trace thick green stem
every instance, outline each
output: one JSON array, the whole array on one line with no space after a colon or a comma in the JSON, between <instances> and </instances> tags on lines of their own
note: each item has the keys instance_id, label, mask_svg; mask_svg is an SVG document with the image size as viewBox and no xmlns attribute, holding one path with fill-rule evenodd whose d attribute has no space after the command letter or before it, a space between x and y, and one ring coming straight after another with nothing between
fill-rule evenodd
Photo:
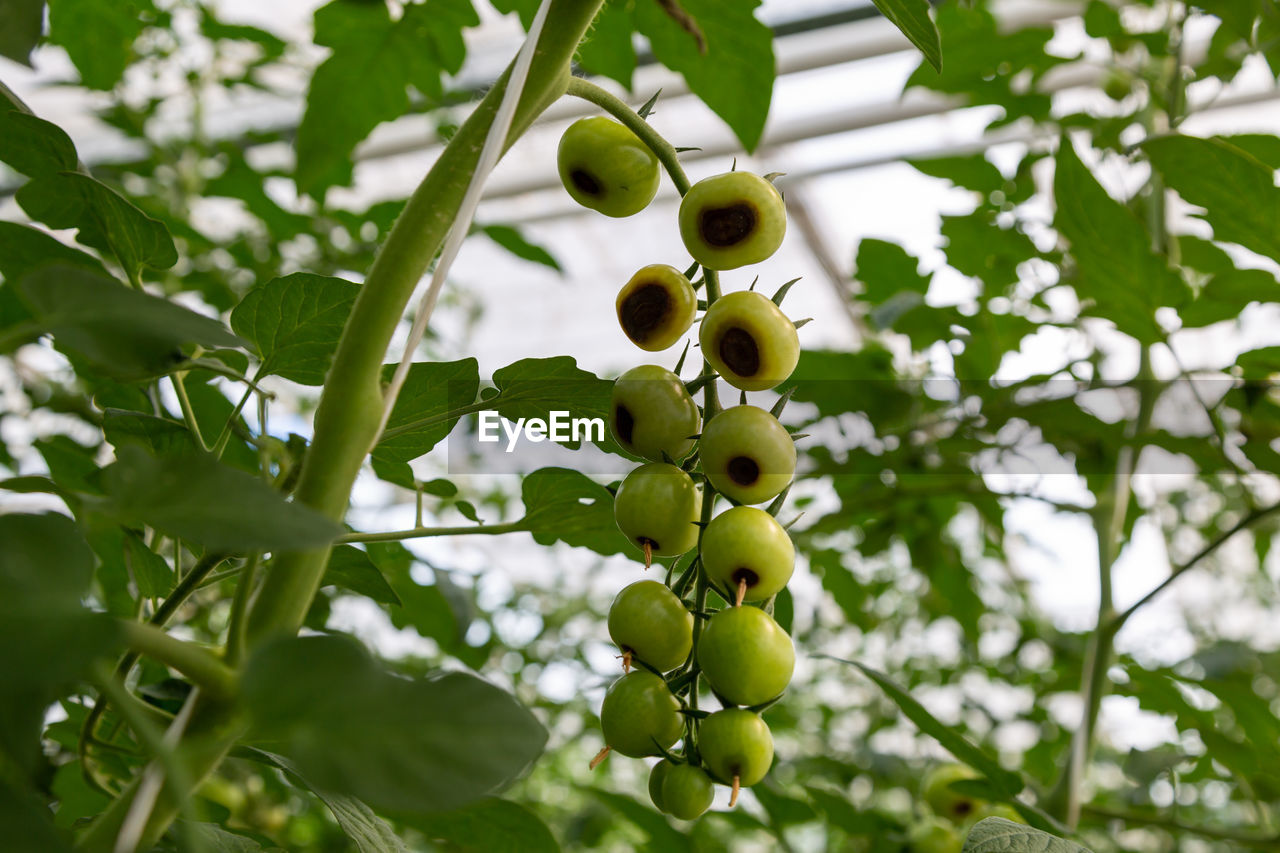
<instances>
[{"instance_id":1,"label":"thick green stem","mask_svg":"<svg viewBox=\"0 0 1280 853\"><path fill-rule=\"evenodd\" d=\"M410 199L367 276L348 319L315 416L313 440L305 458L295 494L297 500L339 521L344 515L356 477L378 429L383 401L381 375L387 348L412 293L449 229L470 181L486 135L506 86L505 73L458 131ZM552 0L542 38L537 48L506 144L518 138L539 114L566 90L572 55L604 0ZM277 555L250 610L246 636L249 647L270 637L298 632L328 563L329 548ZM192 784L197 784L217 767L242 733L242 725L227 707L203 697L194 712L183 751ZM78 839L82 849L108 852L138 789L135 782ZM155 843L176 816L179 801L188 792L166 785L152 813L141 841L144 849Z\"/></svg>"},{"instance_id":2,"label":"thick green stem","mask_svg":"<svg viewBox=\"0 0 1280 853\"><path fill-rule=\"evenodd\" d=\"M388 345L411 295L449 230L475 168L486 135L503 94L507 77L505 73L459 130L410 199L383 246L357 298L336 353L315 418L314 437L303 464L295 495L297 500L337 520L344 515L354 481L378 429L383 402L381 376ZM603 0L554 0L507 140L508 145L521 135L538 115L567 89L572 54ZM249 615L248 638L250 645L272 634L293 634L298 630L323 575L329 548L281 554L270 567Z\"/></svg>"},{"instance_id":3,"label":"thick green stem","mask_svg":"<svg viewBox=\"0 0 1280 853\"><path fill-rule=\"evenodd\" d=\"M192 643L175 638L157 626L146 623L124 620L119 623L126 645L135 652L161 662L187 676L213 696L223 698L230 697L234 691L236 678L231 669L224 664L220 658L208 650Z\"/></svg>"}]
</instances>

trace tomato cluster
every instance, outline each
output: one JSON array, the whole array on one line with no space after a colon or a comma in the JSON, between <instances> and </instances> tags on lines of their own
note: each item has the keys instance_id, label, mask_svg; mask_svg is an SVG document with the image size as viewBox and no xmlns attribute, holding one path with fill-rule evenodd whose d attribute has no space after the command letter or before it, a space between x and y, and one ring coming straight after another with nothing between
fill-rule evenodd
<instances>
[{"instance_id":1,"label":"tomato cluster","mask_svg":"<svg viewBox=\"0 0 1280 853\"><path fill-rule=\"evenodd\" d=\"M760 712L779 698L791 680L796 658L792 640L772 616L774 599L794 572L795 551L788 533L775 517L795 476L796 452L792 435L777 421L781 403L772 412L747 404L744 392L770 390L789 378L799 358L797 326L778 308L788 284L772 299L749 289L699 301L697 291L715 272L757 263L774 254L786 231L784 199L768 179L734 170L696 183L685 194L678 213L681 236L695 264L686 272L662 263L639 269L618 293L615 310L624 335L644 351L662 351L681 341L705 307L697 340L707 363L701 376L687 384L674 372L653 364L627 370L614 384L610 419L612 435L624 450L647 461L629 473L617 488L614 506L617 526L643 556L646 570L655 557L675 557L665 581L640 580L620 590L609 611L607 630L622 654L624 674L606 692L600 715L605 744L593 767L610 751L631 757L660 756L650 773L649 792L656 807L681 819L695 819L712 804L714 782L732 787L731 806L741 788L761 782L773 762L773 738ZM600 117L571 125L560 144L560 172L567 191L582 204L612 216L636 214L653 197L659 176L657 160L640 169L634 150L644 144L625 126ZM715 393L718 378L743 392L741 405L721 410ZM711 713L698 708L698 689L705 681L723 708ZM708 386L706 404L699 408L691 391ZM718 496L733 506L715 516ZM700 267L708 274L691 282Z\"/></svg>"}]
</instances>

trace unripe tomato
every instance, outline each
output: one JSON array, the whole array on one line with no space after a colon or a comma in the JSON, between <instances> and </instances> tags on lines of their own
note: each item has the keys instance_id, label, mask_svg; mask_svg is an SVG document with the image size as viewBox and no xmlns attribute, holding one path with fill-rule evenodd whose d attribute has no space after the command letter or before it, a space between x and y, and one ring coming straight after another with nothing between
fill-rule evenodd
<instances>
[{"instance_id":1,"label":"unripe tomato","mask_svg":"<svg viewBox=\"0 0 1280 853\"><path fill-rule=\"evenodd\" d=\"M786 209L781 195L769 181L754 174L733 171L704 179L693 185L682 199L679 214L680 233L690 255L707 269L728 270L764 261L778 249L786 233Z\"/></svg>"},{"instance_id":2,"label":"unripe tomato","mask_svg":"<svg viewBox=\"0 0 1280 853\"><path fill-rule=\"evenodd\" d=\"M661 754L661 750L670 748L683 734L683 724L677 700L661 677L644 670L634 670L613 683L606 693L600 715L605 743L614 751L630 757L638 757Z\"/></svg>"},{"instance_id":3,"label":"unripe tomato","mask_svg":"<svg viewBox=\"0 0 1280 853\"><path fill-rule=\"evenodd\" d=\"M736 776L741 787L750 787L763 779L772 764L774 751L772 735L767 725L758 714L744 709L728 709L716 712L701 721L698 728L698 751L708 769L718 781L730 785Z\"/></svg>"},{"instance_id":4,"label":"unripe tomato","mask_svg":"<svg viewBox=\"0 0 1280 853\"><path fill-rule=\"evenodd\" d=\"M679 461L689 454L694 444L693 436L699 432L701 418L697 405L676 373L655 365L641 365L627 371L615 381L611 398L610 425L613 436L623 448L632 453L655 462L662 462L664 453L672 460Z\"/></svg>"},{"instance_id":5,"label":"unripe tomato","mask_svg":"<svg viewBox=\"0 0 1280 853\"><path fill-rule=\"evenodd\" d=\"M557 154L558 170L563 184L569 193L579 204L612 217L630 216L644 209L656 194L660 178L657 157L632 131L621 124L605 117L591 117L577 120L566 130L560 141Z\"/></svg>"},{"instance_id":6,"label":"unripe tomato","mask_svg":"<svg viewBox=\"0 0 1280 853\"><path fill-rule=\"evenodd\" d=\"M699 334L700 346L705 357L730 385L745 391L767 390L778 385L791 375L798 362L800 348L796 327L774 302L764 295L753 291L740 291L724 295L713 303L703 318Z\"/></svg>"},{"instance_id":7,"label":"unripe tomato","mask_svg":"<svg viewBox=\"0 0 1280 853\"><path fill-rule=\"evenodd\" d=\"M795 558L794 546L788 534L776 520L766 512L755 507L739 506L729 509L714 518L704 530L701 551L703 566L711 582L730 596L729 601L734 601L739 585L746 581L744 601L766 600L783 589L793 574Z\"/></svg>"},{"instance_id":8,"label":"unripe tomato","mask_svg":"<svg viewBox=\"0 0 1280 853\"><path fill-rule=\"evenodd\" d=\"M626 587L616 596L608 615L608 630L613 641L625 652L629 652L641 661L656 669L664 671L674 669L687 659L692 648L693 616L675 594L662 583L651 580L641 580Z\"/></svg>"},{"instance_id":9,"label":"unripe tomato","mask_svg":"<svg viewBox=\"0 0 1280 853\"><path fill-rule=\"evenodd\" d=\"M697 298L692 285L682 272L666 264L652 264L642 268L623 286L616 299L616 310L619 323L627 337L640 348L651 352L667 349L682 337L692 324L697 311Z\"/></svg>"},{"instance_id":10,"label":"unripe tomato","mask_svg":"<svg viewBox=\"0 0 1280 853\"><path fill-rule=\"evenodd\" d=\"M673 556L685 553L696 546L701 508L701 496L689 475L672 464L650 463L633 470L624 480L617 491L614 504L615 520L623 534L645 552L662 556Z\"/></svg>"},{"instance_id":11,"label":"unripe tomato","mask_svg":"<svg viewBox=\"0 0 1280 853\"><path fill-rule=\"evenodd\" d=\"M735 704L752 706L761 704L779 696L791 681L795 663L794 645L786 632L764 611L752 606L739 606L722 609L709 620L700 637L697 652L698 662L714 690L727 701Z\"/></svg>"},{"instance_id":12,"label":"unripe tomato","mask_svg":"<svg viewBox=\"0 0 1280 853\"><path fill-rule=\"evenodd\" d=\"M703 431L699 448L702 469L716 490L742 504L758 504L773 499L789 485L794 475L796 460L794 441L786 430L769 412L753 406L741 405L723 411L711 418Z\"/></svg>"},{"instance_id":13,"label":"unripe tomato","mask_svg":"<svg viewBox=\"0 0 1280 853\"><path fill-rule=\"evenodd\" d=\"M693 820L703 814L710 806L714 796L713 783L702 769L686 764L675 766L667 773L663 782L662 797L666 810L675 817L684 820Z\"/></svg>"}]
</instances>

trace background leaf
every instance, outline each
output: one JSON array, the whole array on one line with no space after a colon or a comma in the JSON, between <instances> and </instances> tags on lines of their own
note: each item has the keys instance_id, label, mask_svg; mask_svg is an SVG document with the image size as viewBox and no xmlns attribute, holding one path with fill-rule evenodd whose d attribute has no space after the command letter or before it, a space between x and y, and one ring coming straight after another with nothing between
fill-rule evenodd
<instances>
[{"instance_id":1,"label":"background leaf","mask_svg":"<svg viewBox=\"0 0 1280 853\"><path fill-rule=\"evenodd\" d=\"M429 813L461 807L495 791L525 771L542 750L548 735L534 717L509 694L473 676L455 671L409 681L386 672L356 643L334 635L284 639L266 646L252 656L242 682L242 696L254 722L255 740L291 759L306 777L327 790L351 794L376 808L413 813Z\"/></svg>"},{"instance_id":2,"label":"background leaf","mask_svg":"<svg viewBox=\"0 0 1280 853\"><path fill-rule=\"evenodd\" d=\"M342 279L305 273L294 273L268 282L249 291L232 312L230 318L231 328L252 343L261 361L260 375L278 375L304 385L322 385L327 371L359 289L358 285Z\"/></svg>"},{"instance_id":3,"label":"background leaf","mask_svg":"<svg viewBox=\"0 0 1280 853\"><path fill-rule=\"evenodd\" d=\"M925 0L873 0L878 10L890 21L921 51L925 58L935 69L940 71L942 66L942 55L938 31L929 15L929 3Z\"/></svg>"}]
</instances>

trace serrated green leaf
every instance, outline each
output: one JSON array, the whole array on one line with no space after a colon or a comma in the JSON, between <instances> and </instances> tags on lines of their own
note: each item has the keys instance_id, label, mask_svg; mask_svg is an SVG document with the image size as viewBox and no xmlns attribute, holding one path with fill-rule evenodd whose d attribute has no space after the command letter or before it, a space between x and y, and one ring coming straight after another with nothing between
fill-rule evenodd
<instances>
[{"instance_id":1,"label":"serrated green leaf","mask_svg":"<svg viewBox=\"0 0 1280 853\"><path fill-rule=\"evenodd\" d=\"M447 594L453 590L441 581L444 573L437 573L435 585L419 584L412 575L414 557L401 543L368 543L367 552L377 568L398 596L399 606L387 609L392 622L397 628L410 627L423 637L434 639L445 650L457 649L471 620L469 604L463 597Z\"/></svg>"},{"instance_id":2,"label":"serrated green leaf","mask_svg":"<svg viewBox=\"0 0 1280 853\"><path fill-rule=\"evenodd\" d=\"M985 197L1004 188L1007 182L999 170L981 153L964 156L952 156L923 159L908 159L909 165L926 175L949 181L958 186L980 193Z\"/></svg>"},{"instance_id":3,"label":"serrated green leaf","mask_svg":"<svg viewBox=\"0 0 1280 853\"><path fill-rule=\"evenodd\" d=\"M1187 202L1205 209L1203 217L1213 228L1215 240L1236 243L1273 259L1280 259L1280 190L1274 183L1275 168L1221 139L1206 139L1184 136L1171 136L1148 140L1142 147L1167 185L1177 191Z\"/></svg>"},{"instance_id":4,"label":"serrated green leaf","mask_svg":"<svg viewBox=\"0 0 1280 853\"><path fill-rule=\"evenodd\" d=\"M125 69L133 57L132 44L146 26L149 14L155 11L150 0L115 0L103 3L98 0L49 0L50 40L63 46L80 73L81 80L88 88L108 90L121 80Z\"/></svg>"},{"instance_id":5,"label":"serrated green leaf","mask_svg":"<svg viewBox=\"0 0 1280 853\"><path fill-rule=\"evenodd\" d=\"M752 152L760 141L769 110L776 73L771 31L753 16L760 0L682 0L681 6L697 23L706 41L706 54L699 53L694 37L653 2L636 3L634 10L636 27L649 41L654 54L664 65L682 75L694 93L728 124L745 149Z\"/></svg>"},{"instance_id":6,"label":"serrated green leaf","mask_svg":"<svg viewBox=\"0 0 1280 853\"><path fill-rule=\"evenodd\" d=\"M548 358L530 358L513 363L496 371L492 378L500 393L493 400L493 408L503 417L514 422L522 418L549 419L551 411L567 411L570 418L602 418L607 422L611 405L612 383L578 367L574 358L567 356ZM604 441L595 443L606 452L620 452L611 437L607 434ZM564 446L576 448L581 441L564 441Z\"/></svg>"},{"instance_id":7,"label":"serrated green leaf","mask_svg":"<svg viewBox=\"0 0 1280 853\"><path fill-rule=\"evenodd\" d=\"M1088 849L1077 843L1065 840L1029 826L998 817L990 817L977 822L969 832L964 844L963 853L1092 853Z\"/></svg>"},{"instance_id":8,"label":"serrated green leaf","mask_svg":"<svg viewBox=\"0 0 1280 853\"><path fill-rule=\"evenodd\" d=\"M270 281L249 291L229 316L232 329L252 343L260 359L262 375L278 375L304 385L322 385L360 286L342 279L306 273L294 273Z\"/></svg>"},{"instance_id":9,"label":"serrated green leaf","mask_svg":"<svg viewBox=\"0 0 1280 853\"><path fill-rule=\"evenodd\" d=\"M112 656L119 640L116 624L104 614L90 612L81 605L81 598L88 592L95 561L94 554L73 521L61 515L27 515L14 513L0 516L0 646L23 650L6 661L4 678L0 680L0 759L26 773L34 767L40 752L39 734L45 710L59 689L85 675L91 661Z\"/></svg>"},{"instance_id":10,"label":"serrated green leaf","mask_svg":"<svg viewBox=\"0 0 1280 853\"><path fill-rule=\"evenodd\" d=\"M392 605L400 605L401 601L380 571L366 552L350 545L339 545L332 549L327 567L321 585L335 585L367 597L380 603Z\"/></svg>"},{"instance_id":11,"label":"serrated green leaf","mask_svg":"<svg viewBox=\"0 0 1280 853\"><path fill-rule=\"evenodd\" d=\"M126 380L167 374L181 357L181 347L195 343L207 348L236 347L243 342L216 320L198 314L162 298L136 291L83 269L53 265L30 272L18 284L18 292L42 329L54 336L56 344L84 358L105 375Z\"/></svg>"},{"instance_id":12,"label":"serrated green leaf","mask_svg":"<svg viewBox=\"0 0 1280 853\"><path fill-rule=\"evenodd\" d=\"M0 160L18 172L31 178L63 171L72 171L77 168L78 158L74 144L68 135L57 125L30 114L2 105L0 109Z\"/></svg>"},{"instance_id":13,"label":"serrated green leaf","mask_svg":"<svg viewBox=\"0 0 1280 853\"><path fill-rule=\"evenodd\" d=\"M1159 342L1163 334L1155 319L1155 309L1163 305L1180 304L1186 291L1184 283L1152 249L1149 235L1140 220L1122 204L1111 198L1081 161L1069 139L1064 136L1059 146L1054 181L1054 191L1057 208L1053 224L1069 242L1078 270L1074 285L1080 296L1094 303L1094 313L1113 321L1119 330L1145 343Z\"/></svg>"},{"instance_id":14,"label":"serrated green leaf","mask_svg":"<svg viewBox=\"0 0 1280 853\"><path fill-rule=\"evenodd\" d=\"M193 453L197 449L193 438L185 424L167 418L148 415L137 412L109 408L104 413L103 428L106 441L118 450L128 444L140 445L155 454L178 453Z\"/></svg>"},{"instance_id":15,"label":"serrated green leaf","mask_svg":"<svg viewBox=\"0 0 1280 853\"><path fill-rule=\"evenodd\" d=\"M380 478L409 489L414 488L414 478L408 462L427 453L452 431L460 417L456 412L474 402L479 388L478 362L473 357L452 362L418 362L411 365L381 440L372 451L372 464L375 472ZM383 381L389 381L395 370L395 365L385 365Z\"/></svg>"},{"instance_id":16,"label":"serrated green leaf","mask_svg":"<svg viewBox=\"0 0 1280 853\"><path fill-rule=\"evenodd\" d=\"M389 824L358 799L347 795L334 793L315 786L299 771L295 764L282 756L256 749L248 748L252 755L278 767L300 782L320 799L330 810L343 831L352 842L358 853L407 853L408 849Z\"/></svg>"},{"instance_id":17,"label":"serrated green leaf","mask_svg":"<svg viewBox=\"0 0 1280 853\"><path fill-rule=\"evenodd\" d=\"M173 571L164 558L152 551L133 531L125 531L123 539L125 563L137 587L138 595L144 598L158 599L167 596L173 587L174 575Z\"/></svg>"},{"instance_id":18,"label":"serrated green leaf","mask_svg":"<svg viewBox=\"0 0 1280 853\"><path fill-rule=\"evenodd\" d=\"M9 849L20 851L38 851L42 853L73 853L71 841L54 827L49 808L42 797L29 790L17 790L0 781L0 831Z\"/></svg>"},{"instance_id":19,"label":"serrated green leaf","mask_svg":"<svg viewBox=\"0 0 1280 853\"><path fill-rule=\"evenodd\" d=\"M635 25L626 0L609 0L601 8L584 40L579 44L576 57L578 64L587 72L612 79L630 91L636 63L636 54L632 39Z\"/></svg>"},{"instance_id":20,"label":"serrated green leaf","mask_svg":"<svg viewBox=\"0 0 1280 853\"><path fill-rule=\"evenodd\" d=\"M857 255L855 278L863 284L862 299L873 305L883 304L900 292L906 291L923 297L928 291L930 278L918 272L919 261L897 244L873 238L865 238L860 242Z\"/></svg>"},{"instance_id":21,"label":"serrated green leaf","mask_svg":"<svg viewBox=\"0 0 1280 853\"><path fill-rule=\"evenodd\" d=\"M39 229L11 222L0 222L0 275L8 281L15 282L34 269L47 265L60 265L78 267L105 277L107 274L100 261L88 254L67 245Z\"/></svg>"},{"instance_id":22,"label":"serrated green leaf","mask_svg":"<svg viewBox=\"0 0 1280 853\"><path fill-rule=\"evenodd\" d=\"M524 772L542 751L548 735L532 714L507 693L476 677L458 671L410 680L387 673L356 643L339 635L281 639L258 649L249 661L241 683L243 702L253 722L251 740L290 759L307 778L327 790L353 795L377 809L411 813L430 813L461 807L492 793Z\"/></svg>"},{"instance_id":23,"label":"serrated green leaf","mask_svg":"<svg viewBox=\"0 0 1280 853\"><path fill-rule=\"evenodd\" d=\"M927 0L873 0L877 9L905 35L912 44L916 46L934 69L940 71L942 67L942 55L938 30L929 14L930 5Z\"/></svg>"},{"instance_id":24,"label":"serrated green leaf","mask_svg":"<svg viewBox=\"0 0 1280 853\"><path fill-rule=\"evenodd\" d=\"M170 834L175 838L200 844L202 849L211 853L282 853L279 847L272 846L264 847L258 840L238 833L231 832L216 823L177 821ZM176 853L183 848L176 844L173 849Z\"/></svg>"},{"instance_id":25,"label":"serrated green leaf","mask_svg":"<svg viewBox=\"0 0 1280 853\"><path fill-rule=\"evenodd\" d=\"M461 809L427 815L405 816L404 823L421 832L430 840L445 843L448 849L457 853L557 853L561 849L555 838L540 818L528 809L514 802L495 798L487 798Z\"/></svg>"},{"instance_id":26,"label":"serrated green leaf","mask_svg":"<svg viewBox=\"0 0 1280 853\"><path fill-rule=\"evenodd\" d=\"M0 5L0 54L16 62L31 67L30 56L31 51L39 41L43 31L45 0L4 0Z\"/></svg>"},{"instance_id":27,"label":"serrated green leaf","mask_svg":"<svg viewBox=\"0 0 1280 853\"><path fill-rule=\"evenodd\" d=\"M877 684L908 718L923 732L934 738L958 759L984 775L996 790L1008 797L1012 798L1024 788L1024 783L1018 773L1007 770L951 727L940 722L905 690L884 674L860 663L823 655L830 659L856 667Z\"/></svg>"},{"instance_id":28,"label":"serrated green leaf","mask_svg":"<svg viewBox=\"0 0 1280 853\"><path fill-rule=\"evenodd\" d=\"M24 185L16 194L16 200L31 218L56 229L78 228L77 241L114 258L133 276L137 276L144 266L160 270L172 268L178 257L171 235L163 224L147 215L115 191L90 176L76 172L65 171L40 175Z\"/></svg>"},{"instance_id":29,"label":"serrated green leaf","mask_svg":"<svg viewBox=\"0 0 1280 853\"><path fill-rule=\"evenodd\" d=\"M334 185L349 183L351 175L351 151L378 124L404 115L409 108L408 89L411 85L428 97L438 98L442 93L441 74L457 72L465 55L461 31L480 22L469 0L439 0L407 5L399 21L392 21L385 4L336 0L318 9L315 16L315 43L332 49L332 54L314 73L307 96L307 106L298 131L296 180L302 191L315 195ZM352 79L362 81L360 86L351 86Z\"/></svg>"},{"instance_id":30,"label":"serrated green leaf","mask_svg":"<svg viewBox=\"0 0 1280 853\"><path fill-rule=\"evenodd\" d=\"M217 462L208 454L154 457L137 445L126 445L117 451L117 461L105 470L103 476L106 498L93 501L94 509L125 523L147 524L167 534L214 549L244 552L255 550L294 550L328 545L342 530L337 524L304 505L288 501L259 478Z\"/></svg>"},{"instance_id":31,"label":"serrated green leaf","mask_svg":"<svg viewBox=\"0 0 1280 853\"><path fill-rule=\"evenodd\" d=\"M519 258L543 265L562 272L562 267L552 254L546 249L527 241L519 230L514 227L503 225L480 226L479 230L500 246Z\"/></svg>"},{"instance_id":32,"label":"serrated green leaf","mask_svg":"<svg viewBox=\"0 0 1280 853\"><path fill-rule=\"evenodd\" d=\"M577 547L585 547L604 555L632 552L631 545L617 528L613 514L613 497L608 490L579 472L563 468L542 468L526 476L522 483L522 496L526 511L520 527L530 532L539 544L548 545L558 541Z\"/></svg>"}]
</instances>

